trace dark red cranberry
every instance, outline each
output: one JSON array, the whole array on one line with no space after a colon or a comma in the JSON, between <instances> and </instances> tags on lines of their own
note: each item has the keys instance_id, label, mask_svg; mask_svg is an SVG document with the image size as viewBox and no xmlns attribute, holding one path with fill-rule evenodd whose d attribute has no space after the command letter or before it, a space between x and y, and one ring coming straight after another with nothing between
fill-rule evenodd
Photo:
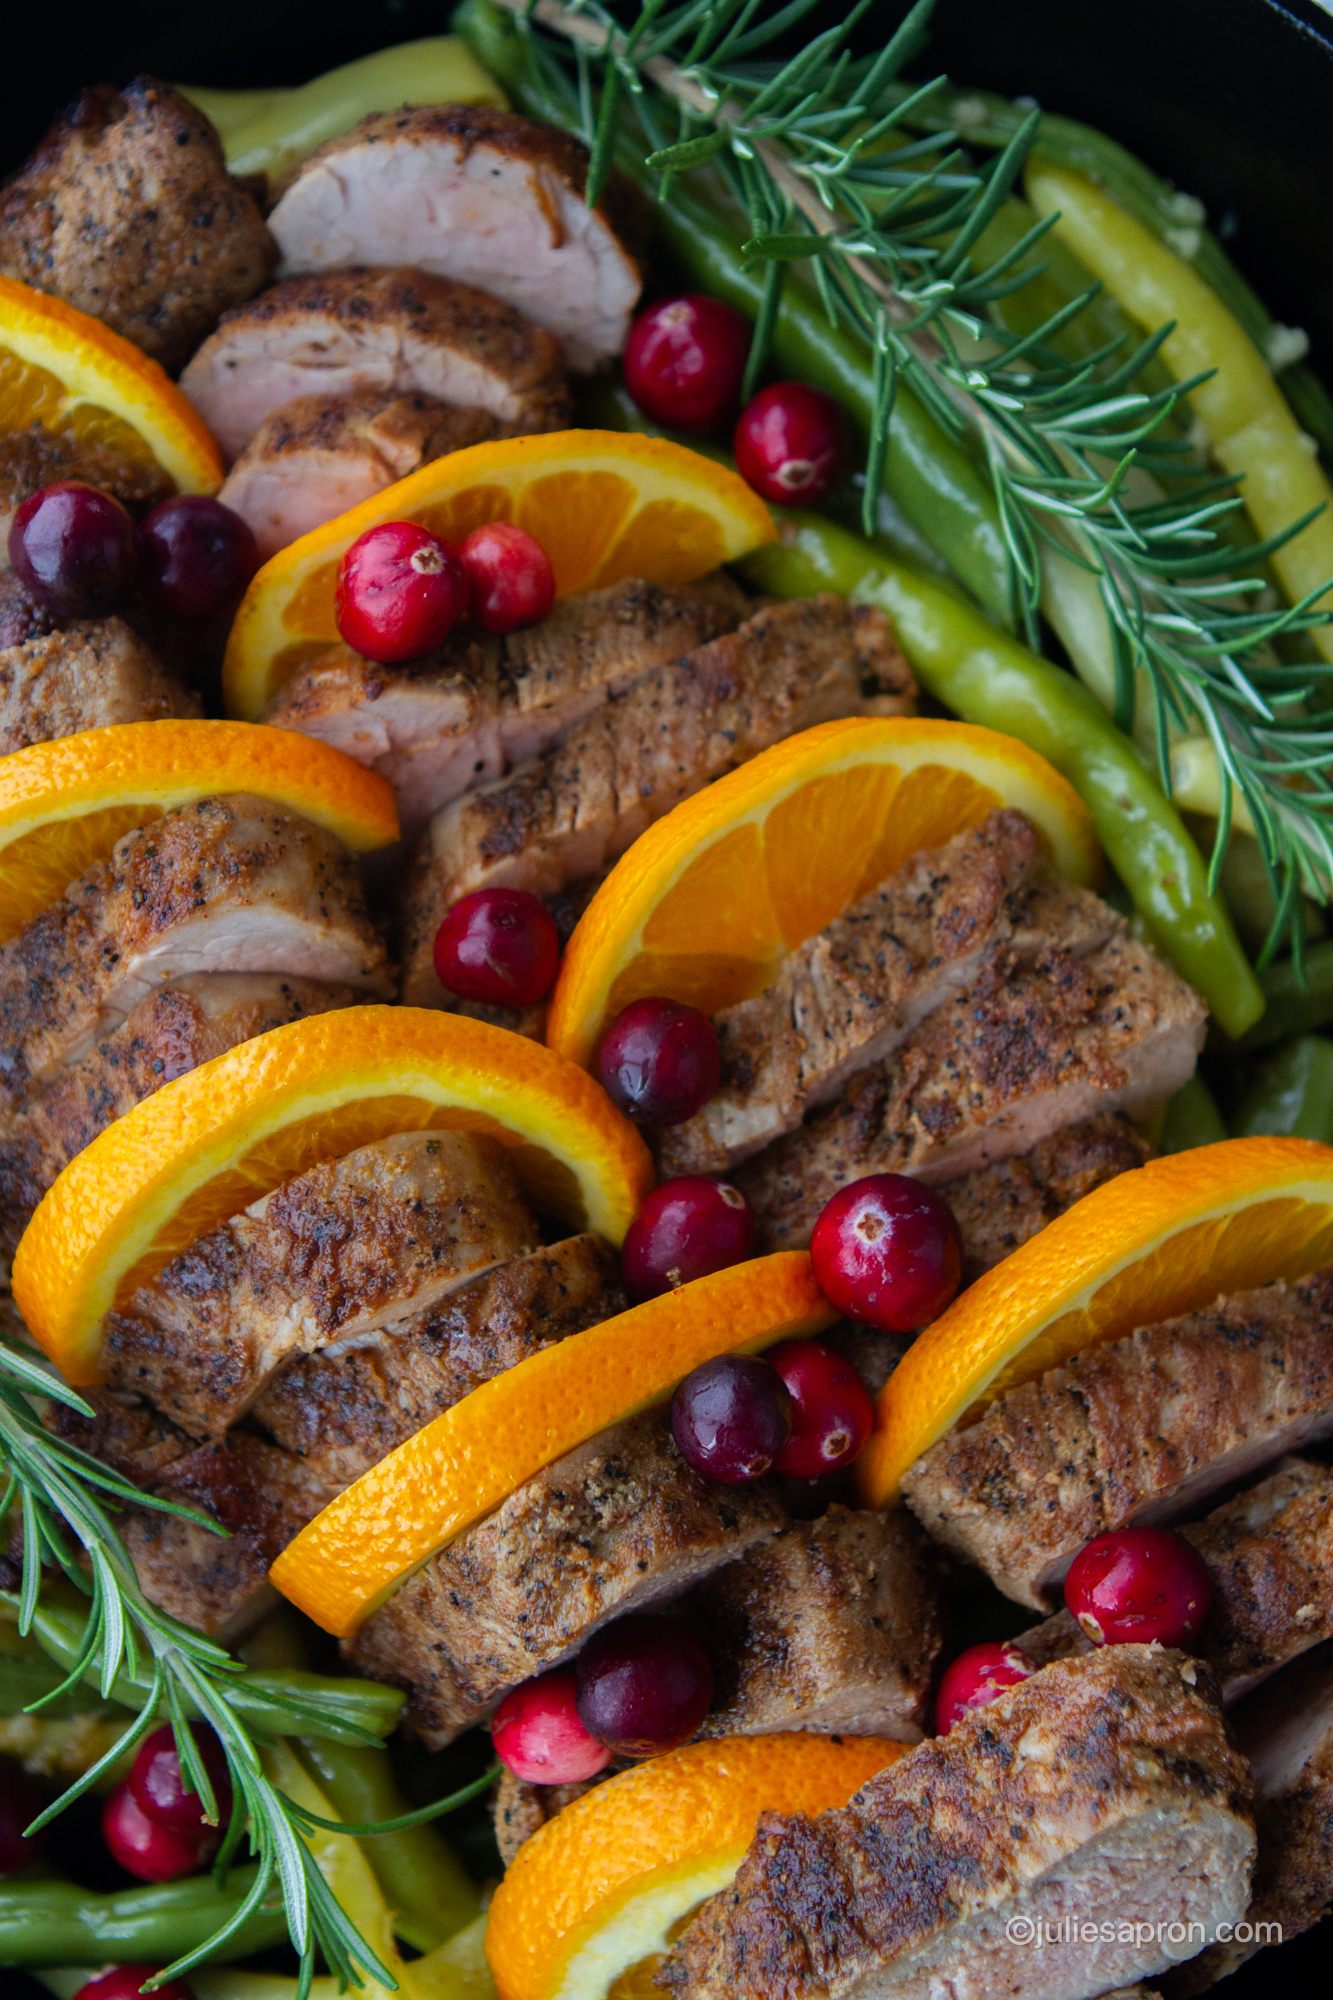
<instances>
[{"instance_id":1,"label":"dark red cranberry","mask_svg":"<svg viewBox=\"0 0 1333 2000\"><path fill-rule=\"evenodd\" d=\"M590 1733L619 1754L644 1758L679 1746L697 1732L711 1704L714 1682L713 1667L700 1641L688 1627L671 1617L633 1612L597 1633L585 1645L577 1663L577 1701L579 1717Z\"/></svg>"},{"instance_id":2,"label":"dark red cranberry","mask_svg":"<svg viewBox=\"0 0 1333 2000\"><path fill-rule=\"evenodd\" d=\"M557 928L546 906L529 891L498 887L477 890L451 905L438 929L434 945L434 962L441 984L461 998L514 1007L533 1007L545 998L555 980L561 955Z\"/></svg>"},{"instance_id":3,"label":"dark red cranberry","mask_svg":"<svg viewBox=\"0 0 1333 2000\"><path fill-rule=\"evenodd\" d=\"M662 1183L645 1199L627 1233L622 1252L622 1272L632 1300L643 1301L753 1256L756 1225L754 1213L744 1195L730 1184L705 1177L684 1177Z\"/></svg>"},{"instance_id":4,"label":"dark red cranberry","mask_svg":"<svg viewBox=\"0 0 1333 2000\"><path fill-rule=\"evenodd\" d=\"M200 495L179 495L164 502L150 512L141 525L144 591L149 601L172 616L193 622L209 622L231 613L260 564L256 540L246 520L218 500Z\"/></svg>"},{"instance_id":5,"label":"dark red cranberry","mask_svg":"<svg viewBox=\"0 0 1333 2000\"><path fill-rule=\"evenodd\" d=\"M342 638L354 650L375 663L394 664L421 658L442 642L469 604L469 583L454 548L415 523L402 521L383 523L366 531L349 547L340 565L335 596L336 621Z\"/></svg>"},{"instance_id":6,"label":"dark red cranberry","mask_svg":"<svg viewBox=\"0 0 1333 2000\"><path fill-rule=\"evenodd\" d=\"M727 1354L704 1363L685 1378L674 1394L671 1409L673 1436L684 1460L702 1477L723 1483L744 1483L768 1472L788 1441L792 1427L792 1399L781 1377L769 1363L750 1356Z\"/></svg>"},{"instance_id":7,"label":"dark red cranberry","mask_svg":"<svg viewBox=\"0 0 1333 2000\"><path fill-rule=\"evenodd\" d=\"M947 1734L968 1711L985 1706L1004 1690L1025 1680L1035 1671L1034 1663L1009 1643L987 1642L971 1646L953 1660L942 1676L935 1704L935 1728L938 1735Z\"/></svg>"},{"instance_id":8,"label":"dark red cranberry","mask_svg":"<svg viewBox=\"0 0 1333 2000\"><path fill-rule=\"evenodd\" d=\"M738 403L751 340L751 326L736 309L705 294L685 294L659 302L639 317L631 329L624 356L624 380L636 404L659 423L682 430L704 432L717 428L731 416Z\"/></svg>"},{"instance_id":9,"label":"dark red cranberry","mask_svg":"<svg viewBox=\"0 0 1333 2000\"><path fill-rule=\"evenodd\" d=\"M141 560L140 535L126 509L114 497L82 481L62 481L43 488L20 503L9 529L8 548L11 568L33 596L57 617L98 618L118 608L137 581Z\"/></svg>"},{"instance_id":10,"label":"dark red cranberry","mask_svg":"<svg viewBox=\"0 0 1333 2000\"><path fill-rule=\"evenodd\" d=\"M888 1173L864 1177L843 1188L826 1203L814 1226L810 1248L816 1280L833 1305L849 1316L885 1331L908 1332L923 1326L938 1315L956 1294L962 1273L961 1235L951 1208L936 1191L903 1175Z\"/></svg>"},{"instance_id":11,"label":"dark red cranberry","mask_svg":"<svg viewBox=\"0 0 1333 2000\"><path fill-rule=\"evenodd\" d=\"M148 1819L174 1833L197 1839L205 1829L201 1798L192 1791L187 1791L171 1725L163 1725L144 1739L135 1756L128 1782L136 1804ZM225 1752L215 1733L203 1724L193 1724L193 1733L213 1788L217 1811L216 1824L226 1825L232 1809L232 1786Z\"/></svg>"},{"instance_id":12,"label":"dark red cranberry","mask_svg":"<svg viewBox=\"0 0 1333 2000\"><path fill-rule=\"evenodd\" d=\"M139 2000L144 1983L164 1968L146 1964L119 1966L92 1979L77 1990L72 2000ZM179 2000L194 2000L193 1990L185 1980L172 1980L155 1987L153 1996L145 1996L147 2000Z\"/></svg>"},{"instance_id":13,"label":"dark red cranberry","mask_svg":"<svg viewBox=\"0 0 1333 2000\"><path fill-rule=\"evenodd\" d=\"M874 1406L869 1392L850 1362L817 1340L792 1340L769 1350L766 1359L779 1372L793 1400L792 1436L775 1461L778 1473L807 1480L832 1472L852 1463L865 1445L873 1425Z\"/></svg>"},{"instance_id":14,"label":"dark red cranberry","mask_svg":"<svg viewBox=\"0 0 1333 2000\"><path fill-rule=\"evenodd\" d=\"M181 1833L148 1818L139 1807L128 1780L119 1783L105 1801L102 1816L102 1835L114 1859L129 1873L146 1882L168 1882L194 1873L218 1840L212 1829L203 1834L198 1826L190 1834Z\"/></svg>"},{"instance_id":15,"label":"dark red cranberry","mask_svg":"<svg viewBox=\"0 0 1333 2000\"><path fill-rule=\"evenodd\" d=\"M1159 1643L1175 1646L1187 1645L1197 1637L1207 1619L1212 1597L1211 1577L1199 1553L1181 1536L1165 1528L1128 1528L1094 1537L1075 1557L1065 1582L1065 1603L1093 1644Z\"/></svg>"},{"instance_id":16,"label":"dark red cranberry","mask_svg":"<svg viewBox=\"0 0 1333 2000\"><path fill-rule=\"evenodd\" d=\"M588 1732L578 1715L575 1671L571 1668L547 1672L517 1687L498 1705L491 1728L496 1755L521 1781L549 1785L576 1783L595 1776L611 1761L613 1752Z\"/></svg>"},{"instance_id":17,"label":"dark red cranberry","mask_svg":"<svg viewBox=\"0 0 1333 2000\"><path fill-rule=\"evenodd\" d=\"M457 551L471 590L471 614L489 632L501 634L538 622L550 613L555 599L555 577L548 556L536 539L514 524L496 523L472 531Z\"/></svg>"},{"instance_id":18,"label":"dark red cranberry","mask_svg":"<svg viewBox=\"0 0 1333 2000\"><path fill-rule=\"evenodd\" d=\"M799 382L782 382L761 391L743 411L734 433L733 448L739 473L763 499L779 504L796 505L817 501L829 491L837 479L844 456L844 425L839 405L824 392Z\"/></svg>"},{"instance_id":19,"label":"dark red cranberry","mask_svg":"<svg viewBox=\"0 0 1333 2000\"><path fill-rule=\"evenodd\" d=\"M652 1125L671 1126L688 1120L716 1093L721 1077L721 1063L716 1034L709 1017L691 1006L664 998L645 998L632 1003L613 1019L598 1050L598 1074L609 1096L628 1117Z\"/></svg>"},{"instance_id":20,"label":"dark red cranberry","mask_svg":"<svg viewBox=\"0 0 1333 2000\"><path fill-rule=\"evenodd\" d=\"M0 1762L0 1879L27 1869L42 1857L46 1843L46 1829L31 1837L25 1837L25 1830L43 1810L47 1801L37 1786L19 1766L6 1759Z\"/></svg>"}]
</instances>

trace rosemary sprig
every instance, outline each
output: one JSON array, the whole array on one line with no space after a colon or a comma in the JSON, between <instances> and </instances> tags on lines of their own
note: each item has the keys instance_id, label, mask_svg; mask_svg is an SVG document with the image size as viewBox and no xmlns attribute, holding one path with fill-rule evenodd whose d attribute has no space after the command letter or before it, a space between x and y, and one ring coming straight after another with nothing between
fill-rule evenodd
<instances>
[{"instance_id":1,"label":"rosemary sprig","mask_svg":"<svg viewBox=\"0 0 1333 2000\"><path fill-rule=\"evenodd\" d=\"M1069 362L1052 345L1065 326L1092 303L1096 286L1021 338L997 322L996 304L1044 272L1031 258L1054 217L1039 220L996 260L978 261L978 242L1015 185L1039 120L1035 112L1018 122L987 166L975 166L948 127L911 138L946 79L906 86L899 73L924 44L934 0L918 0L880 53L854 61L847 45L872 0L856 0L846 17L782 63L761 59L773 42L801 25L818 0L765 7L764 0L646 0L632 20L593 0L497 0L518 19L546 91L591 146L587 200L596 201L617 157L645 166L666 199L672 178L707 165L748 220L743 256L768 268L746 383L757 381L787 267L806 261L830 319L864 340L876 395L863 498L867 532L873 527L897 387L907 383L947 432L986 464L1006 541L1014 620L1035 644L1049 561L1058 553L1096 578L1115 664L1118 722L1130 729L1137 700L1149 701L1161 783L1169 794L1171 734L1207 735L1217 755L1222 800L1211 873L1216 886L1239 793L1252 821L1279 907L1261 962L1287 937L1299 959L1303 933L1299 893L1333 894L1333 790L1325 773L1333 738L1319 711L1333 665L1274 659L1271 641L1329 621L1318 591L1297 605L1261 610L1262 561L1307 524L1303 520L1263 545L1239 551L1218 530L1241 506L1234 484L1201 467L1169 418L1192 382L1148 393L1139 380L1170 329Z\"/></svg>"}]
</instances>

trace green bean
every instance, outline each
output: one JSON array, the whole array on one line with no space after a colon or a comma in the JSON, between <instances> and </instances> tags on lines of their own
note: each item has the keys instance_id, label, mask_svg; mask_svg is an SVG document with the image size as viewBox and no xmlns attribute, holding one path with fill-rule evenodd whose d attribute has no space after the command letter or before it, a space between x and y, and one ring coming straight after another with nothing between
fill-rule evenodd
<instances>
[{"instance_id":1,"label":"green bean","mask_svg":"<svg viewBox=\"0 0 1333 2000\"><path fill-rule=\"evenodd\" d=\"M1167 1104L1158 1144L1162 1154L1171 1154L1222 1141L1228 1137L1227 1127L1212 1095L1202 1078L1196 1074L1174 1094Z\"/></svg>"},{"instance_id":2,"label":"green bean","mask_svg":"<svg viewBox=\"0 0 1333 2000\"><path fill-rule=\"evenodd\" d=\"M1291 959L1269 966L1258 977L1267 1004L1262 1018L1235 1042L1224 1042L1210 1030L1209 1047L1229 1053L1248 1053L1314 1030L1333 1020L1333 940L1316 945L1305 952L1302 972Z\"/></svg>"},{"instance_id":3,"label":"green bean","mask_svg":"<svg viewBox=\"0 0 1333 2000\"><path fill-rule=\"evenodd\" d=\"M191 85L175 85L177 91L195 105L210 121L225 144L230 138L259 116L293 95L291 90L283 88L225 90Z\"/></svg>"},{"instance_id":4,"label":"green bean","mask_svg":"<svg viewBox=\"0 0 1333 2000\"><path fill-rule=\"evenodd\" d=\"M361 1844L392 1912L397 1934L422 1952L435 1948L475 1919L481 1909L477 1889L447 1843L432 1825L425 1825L393 1833L361 1837ZM381 1749L336 1745L307 1738L301 1742L301 1756L341 1819L355 1825L395 1819L410 1810L398 1791L387 1753Z\"/></svg>"},{"instance_id":5,"label":"green bean","mask_svg":"<svg viewBox=\"0 0 1333 2000\"><path fill-rule=\"evenodd\" d=\"M252 1866L232 1871L223 1890L207 1875L99 1895L73 1883L58 1881L0 1882L0 1965L29 1966L45 1964L91 1966L129 1962L168 1963L204 1943L233 1916L253 1884L257 1870ZM236 1960L285 1942L287 1925L276 1885L271 1908L257 1909L226 1945L225 1957Z\"/></svg>"},{"instance_id":6,"label":"green bean","mask_svg":"<svg viewBox=\"0 0 1333 2000\"><path fill-rule=\"evenodd\" d=\"M1281 1045L1255 1065L1231 1123L1236 1136L1278 1135L1293 1136L1333 1144L1333 1041L1310 1034Z\"/></svg>"}]
</instances>

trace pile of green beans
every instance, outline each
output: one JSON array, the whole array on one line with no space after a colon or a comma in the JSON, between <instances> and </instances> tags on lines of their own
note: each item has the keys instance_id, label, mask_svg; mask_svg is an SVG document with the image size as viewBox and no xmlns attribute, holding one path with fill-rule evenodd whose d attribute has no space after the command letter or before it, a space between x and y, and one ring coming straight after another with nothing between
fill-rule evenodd
<instances>
[{"instance_id":1,"label":"pile of green beans","mask_svg":"<svg viewBox=\"0 0 1333 2000\"><path fill-rule=\"evenodd\" d=\"M208 1873L173 1882L98 1894L71 1882L16 1879L0 1883L0 1966L76 1965L101 1967L109 1963L169 1963L204 1943L234 1917L255 1880L255 1866L233 1870L221 1888ZM275 1883L272 1907L256 1910L227 1942L226 1957L236 1959L283 1944L288 1934L280 1894Z\"/></svg>"}]
</instances>

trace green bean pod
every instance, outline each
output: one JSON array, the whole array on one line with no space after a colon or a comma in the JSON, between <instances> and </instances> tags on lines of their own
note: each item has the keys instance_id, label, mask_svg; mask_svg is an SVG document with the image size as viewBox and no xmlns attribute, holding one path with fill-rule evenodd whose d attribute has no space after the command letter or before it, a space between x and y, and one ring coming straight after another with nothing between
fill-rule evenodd
<instances>
[{"instance_id":1,"label":"green bean pod","mask_svg":"<svg viewBox=\"0 0 1333 2000\"><path fill-rule=\"evenodd\" d=\"M1326 941L1306 950L1301 969L1291 959L1269 966L1258 977L1266 1002L1265 1015L1234 1044L1218 1042L1210 1032L1210 1047L1217 1046L1226 1052L1249 1053L1324 1026L1333 1019L1333 941Z\"/></svg>"},{"instance_id":2,"label":"green bean pod","mask_svg":"<svg viewBox=\"0 0 1333 2000\"><path fill-rule=\"evenodd\" d=\"M1333 1041L1310 1034L1284 1044L1256 1063L1231 1123L1236 1136L1278 1135L1299 1137L1333 1145Z\"/></svg>"},{"instance_id":3,"label":"green bean pod","mask_svg":"<svg viewBox=\"0 0 1333 2000\"><path fill-rule=\"evenodd\" d=\"M74 1965L83 1966L141 1962L166 1964L202 1945L233 1917L256 1879L256 1866L233 1870L223 1890L207 1874L173 1882L99 1894L67 1881L11 1881L0 1883L0 1966ZM236 1960L283 1943L288 1933L277 1884L273 1887L273 1907L255 1910L225 1947L225 1957Z\"/></svg>"},{"instance_id":4,"label":"green bean pod","mask_svg":"<svg viewBox=\"0 0 1333 2000\"><path fill-rule=\"evenodd\" d=\"M1227 1127L1212 1095L1202 1077L1196 1073L1172 1096L1167 1105L1158 1144L1162 1154L1171 1154L1222 1141L1229 1137Z\"/></svg>"}]
</instances>

